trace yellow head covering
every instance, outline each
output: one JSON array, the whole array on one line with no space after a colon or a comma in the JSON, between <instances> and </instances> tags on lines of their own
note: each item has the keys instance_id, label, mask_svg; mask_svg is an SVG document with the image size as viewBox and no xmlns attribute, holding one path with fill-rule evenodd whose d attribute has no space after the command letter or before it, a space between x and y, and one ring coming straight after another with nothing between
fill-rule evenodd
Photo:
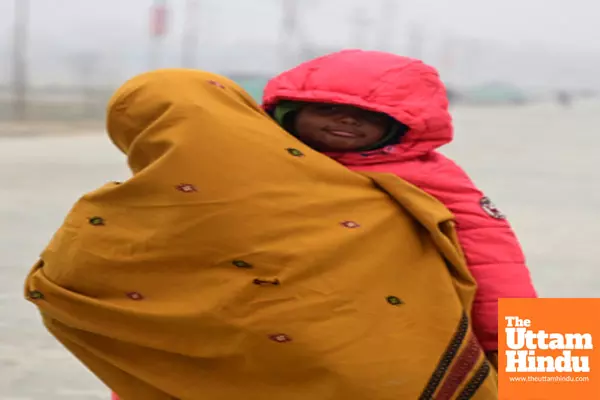
<instances>
[{"instance_id":1,"label":"yellow head covering","mask_svg":"<svg viewBox=\"0 0 600 400\"><path fill-rule=\"evenodd\" d=\"M107 130L115 144L127 155L133 176L123 184L111 183L82 197L75 205L27 278L25 293L38 306L49 331L124 400L284 400L497 399L494 376L471 331L468 319L475 288L456 243L451 215L439 202L407 183L391 175L359 175L307 147L282 130L233 82L218 75L188 70L164 70L138 76L124 85L110 101Z\"/></svg>"}]
</instances>

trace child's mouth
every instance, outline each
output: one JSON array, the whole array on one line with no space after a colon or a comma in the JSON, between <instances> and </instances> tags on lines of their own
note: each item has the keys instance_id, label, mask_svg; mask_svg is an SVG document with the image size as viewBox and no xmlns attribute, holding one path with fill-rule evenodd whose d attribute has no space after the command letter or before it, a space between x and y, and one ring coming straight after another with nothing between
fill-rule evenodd
<instances>
[{"instance_id":1,"label":"child's mouth","mask_svg":"<svg viewBox=\"0 0 600 400\"><path fill-rule=\"evenodd\" d=\"M335 136L349 138L354 138L358 137L358 135L354 133L346 131L336 130L327 130L328 133Z\"/></svg>"}]
</instances>

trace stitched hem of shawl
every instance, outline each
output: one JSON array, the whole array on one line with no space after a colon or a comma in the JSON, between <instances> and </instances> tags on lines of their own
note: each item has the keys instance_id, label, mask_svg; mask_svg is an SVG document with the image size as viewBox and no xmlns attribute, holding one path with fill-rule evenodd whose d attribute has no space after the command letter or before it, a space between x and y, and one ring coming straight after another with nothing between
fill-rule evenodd
<instances>
[{"instance_id":1,"label":"stitched hem of shawl","mask_svg":"<svg viewBox=\"0 0 600 400\"><path fill-rule=\"evenodd\" d=\"M420 400L432 400L434 394L442 381L443 378L458 353L460 348L463 343L469 328L469 322L468 317L464 311L455 333L427 384L419 399Z\"/></svg>"},{"instance_id":2,"label":"stitched hem of shawl","mask_svg":"<svg viewBox=\"0 0 600 400\"><path fill-rule=\"evenodd\" d=\"M488 377L490 373L490 366L488 362L484 360L484 362L464 388L457 398L457 400L470 400Z\"/></svg>"},{"instance_id":3,"label":"stitched hem of shawl","mask_svg":"<svg viewBox=\"0 0 600 400\"><path fill-rule=\"evenodd\" d=\"M465 346L456 359L441 387L435 396L435 400L450 400L456 394L460 387L466 380L482 359L485 361L483 357L483 353L475 336L471 333L469 333L469 338Z\"/></svg>"}]
</instances>

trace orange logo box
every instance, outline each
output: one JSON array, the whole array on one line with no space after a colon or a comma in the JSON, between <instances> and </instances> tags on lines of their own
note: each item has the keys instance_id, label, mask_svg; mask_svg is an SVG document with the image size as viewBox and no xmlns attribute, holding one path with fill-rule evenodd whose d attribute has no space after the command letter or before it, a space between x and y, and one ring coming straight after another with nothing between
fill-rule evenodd
<instances>
[{"instance_id":1,"label":"orange logo box","mask_svg":"<svg viewBox=\"0 0 600 400\"><path fill-rule=\"evenodd\" d=\"M591 400L600 399L600 348L595 345L600 345L600 299L500 299L499 307L499 392L501 400Z\"/></svg>"}]
</instances>

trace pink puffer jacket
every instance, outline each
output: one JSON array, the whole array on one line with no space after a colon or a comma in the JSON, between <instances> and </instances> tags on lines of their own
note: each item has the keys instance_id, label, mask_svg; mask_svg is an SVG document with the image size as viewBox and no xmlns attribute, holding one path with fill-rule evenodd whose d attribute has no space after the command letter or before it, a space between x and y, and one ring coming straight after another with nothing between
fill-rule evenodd
<instances>
[{"instance_id":1,"label":"pink puffer jacket","mask_svg":"<svg viewBox=\"0 0 600 400\"><path fill-rule=\"evenodd\" d=\"M271 110L280 100L290 100L347 104L387 114L411 128L398 145L364 153L328 154L353 170L393 173L419 187L444 203L455 215L458 234L471 271L479 286L473 313L473 328L483 347L490 352L498 349L498 298L528 298L536 296L522 250L509 224L501 213L493 204L473 183L463 170L452 161L435 150L439 147L450 142L454 136L446 91L435 69L417 60L381 52L353 50L346 50L307 62L272 79L265 88L263 104L266 110Z\"/></svg>"}]
</instances>

